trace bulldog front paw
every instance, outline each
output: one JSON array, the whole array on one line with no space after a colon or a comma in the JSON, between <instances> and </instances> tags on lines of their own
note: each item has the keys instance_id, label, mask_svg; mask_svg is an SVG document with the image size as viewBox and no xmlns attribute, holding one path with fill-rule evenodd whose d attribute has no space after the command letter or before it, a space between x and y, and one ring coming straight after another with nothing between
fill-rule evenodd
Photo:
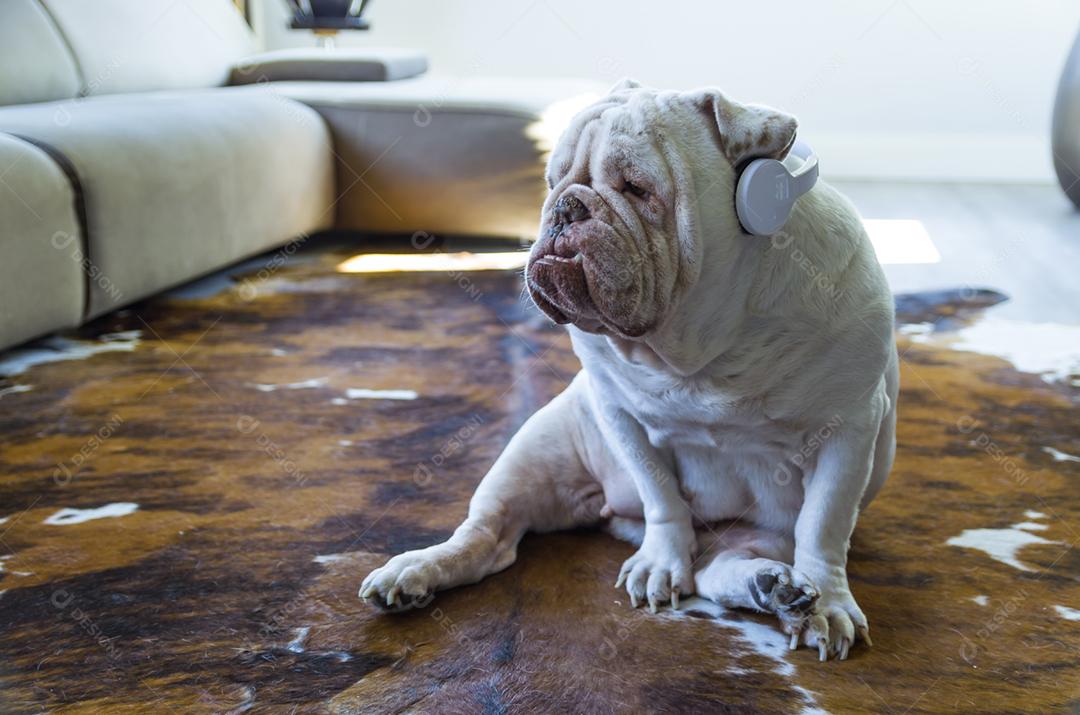
<instances>
[{"instance_id":1,"label":"bulldog front paw","mask_svg":"<svg viewBox=\"0 0 1080 715\"><path fill-rule=\"evenodd\" d=\"M364 601L384 610L398 612L426 606L431 601L438 586L438 568L428 557L419 552L408 552L394 557L385 565L371 572L363 581L358 594Z\"/></svg>"},{"instance_id":2,"label":"bulldog front paw","mask_svg":"<svg viewBox=\"0 0 1080 715\"><path fill-rule=\"evenodd\" d=\"M680 596L690 596L694 591L691 561L694 538L692 527L678 524L650 525L646 527L645 538L642 545L636 553L624 562L615 585L616 589L625 585L632 607L637 608L640 603L647 601L652 612L656 612L659 604L670 602L673 608L678 608Z\"/></svg>"},{"instance_id":3,"label":"bulldog front paw","mask_svg":"<svg viewBox=\"0 0 1080 715\"><path fill-rule=\"evenodd\" d=\"M824 591L817 601L810 616L801 625L800 630L792 632L791 648L796 648L800 637L805 645L818 649L819 661L825 661L830 657L837 657L841 660L846 660L852 645L858 640L864 641L868 646L872 646L867 619L849 591L845 590Z\"/></svg>"}]
</instances>

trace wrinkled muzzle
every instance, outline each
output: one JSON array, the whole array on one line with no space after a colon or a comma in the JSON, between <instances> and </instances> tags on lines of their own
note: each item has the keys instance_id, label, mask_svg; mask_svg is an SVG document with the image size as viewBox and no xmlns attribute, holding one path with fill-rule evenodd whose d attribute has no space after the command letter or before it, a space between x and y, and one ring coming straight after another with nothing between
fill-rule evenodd
<instances>
[{"instance_id":1,"label":"wrinkled muzzle","mask_svg":"<svg viewBox=\"0 0 1080 715\"><path fill-rule=\"evenodd\" d=\"M633 241L620 234L609 222L609 212L599 199L584 187L571 187L546 211L539 238L532 248L526 268L526 281L531 297L538 307L554 321L561 324L571 323L588 332L605 332L605 328L627 337L640 337L655 324L655 311L646 299L650 287L649 262Z\"/></svg>"}]
</instances>

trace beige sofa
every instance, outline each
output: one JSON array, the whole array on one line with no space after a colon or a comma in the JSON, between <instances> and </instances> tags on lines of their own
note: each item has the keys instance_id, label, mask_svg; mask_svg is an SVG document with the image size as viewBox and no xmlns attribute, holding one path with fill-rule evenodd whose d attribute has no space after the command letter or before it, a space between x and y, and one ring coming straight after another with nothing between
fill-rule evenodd
<instances>
[{"instance_id":1,"label":"beige sofa","mask_svg":"<svg viewBox=\"0 0 1080 715\"><path fill-rule=\"evenodd\" d=\"M303 235L327 229L504 236L531 235L543 193L543 158L570 106L594 95L598 88L585 82L448 79L426 76L424 56L409 51L288 51L255 55L255 38L228 0L5 0L0 3L0 348L79 323Z\"/></svg>"}]
</instances>

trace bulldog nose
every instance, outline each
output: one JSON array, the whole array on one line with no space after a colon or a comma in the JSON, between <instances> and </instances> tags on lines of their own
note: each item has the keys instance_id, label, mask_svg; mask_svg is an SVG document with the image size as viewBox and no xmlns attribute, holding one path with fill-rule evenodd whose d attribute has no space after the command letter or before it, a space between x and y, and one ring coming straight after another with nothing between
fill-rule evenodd
<instances>
[{"instance_id":1,"label":"bulldog nose","mask_svg":"<svg viewBox=\"0 0 1080 715\"><path fill-rule=\"evenodd\" d=\"M554 212L560 223L570 223L583 220L589 217L589 212L585 205L577 197L571 196L562 196L556 203L554 207Z\"/></svg>"},{"instance_id":2,"label":"bulldog nose","mask_svg":"<svg viewBox=\"0 0 1080 715\"><path fill-rule=\"evenodd\" d=\"M581 200L573 196L562 196L555 204L552 209L554 221L550 231L551 236L558 236L564 229L567 224L587 219L590 215L588 209Z\"/></svg>"}]
</instances>

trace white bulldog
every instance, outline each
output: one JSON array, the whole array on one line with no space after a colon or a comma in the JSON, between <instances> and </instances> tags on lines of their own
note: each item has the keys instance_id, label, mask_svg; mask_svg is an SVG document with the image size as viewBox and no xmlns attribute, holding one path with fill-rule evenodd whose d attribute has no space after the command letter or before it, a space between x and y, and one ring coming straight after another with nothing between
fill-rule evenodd
<instances>
[{"instance_id":1,"label":"white bulldog","mask_svg":"<svg viewBox=\"0 0 1080 715\"><path fill-rule=\"evenodd\" d=\"M359 595L392 610L425 604L433 591L475 582L512 564L522 534L599 524L640 546L617 575L633 605L672 603L693 592L722 604L776 614L795 649L800 642L844 660L857 638L871 644L867 619L850 591L846 570L849 541L859 510L878 493L893 463L898 375L891 295L856 211L844 197L822 182L798 201L783 231L766 239L741 230L733 200L739 169L755 157L783 158L796 138L795 118L765 107L737 104L715 90L655 91L625 80L574 119L550 158L540 237L531 250L525 276L532 299L548 316L567 327L583 368L567 389L529 419L479 484L465 521L445 543L398 555L364 579Z\"/></svg>"}]
</instances>

